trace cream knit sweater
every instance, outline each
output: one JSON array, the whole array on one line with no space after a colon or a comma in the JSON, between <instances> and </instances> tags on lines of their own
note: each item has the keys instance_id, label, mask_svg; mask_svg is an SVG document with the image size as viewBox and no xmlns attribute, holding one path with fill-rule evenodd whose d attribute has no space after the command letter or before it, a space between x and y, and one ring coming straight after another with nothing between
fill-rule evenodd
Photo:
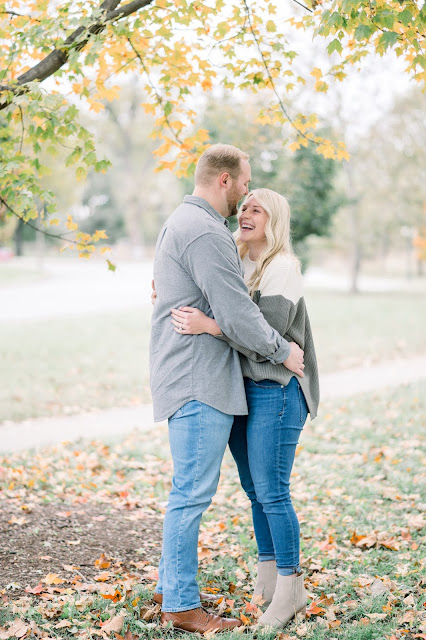
<instances>
[{"instance_id":1,"label":"cream knit sweater","mask_svg":"<svg viewBox=\"0 0 426 640\"><path fill-rule=\"evenodd\" d=\"M298 379L306 400L310 414L312 419L316 417L319 401L319 390L318 369L310 324L304 298L303 283L303 278L294 259L283 254L278 254L271 262L266 269L259 285L259 289L254 292L253 298L268 323L282 335L288 342L295 341L304 351L304 377ZM282 365L274 365L256 353L242 347L227 339L229 343L240 352L243 375L256 381L264 379L274 380L286 386L291 378L295 374ZM252 274L256 264L246 256L243 260L246 284Z\"/></svg>"}]
</instances>

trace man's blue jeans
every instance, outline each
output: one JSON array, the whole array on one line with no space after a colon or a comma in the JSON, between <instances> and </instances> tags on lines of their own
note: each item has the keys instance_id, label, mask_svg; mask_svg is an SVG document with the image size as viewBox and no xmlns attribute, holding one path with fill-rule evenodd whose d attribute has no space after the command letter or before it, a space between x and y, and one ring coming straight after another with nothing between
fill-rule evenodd
<instances>
[{"instance_id":1,"label":"man's blue jeans","mask_svg":"<svg viewBox=\"0 0 426 640\"><path fill-rule=\"evenodd\" d=\"M196 579L198 568L197 548L200 522L202 514L208 507L216 491L224 452L229 439L234 418L198 401L191 401L182 406L169 420L169 439L174 468L173 481L163 527L163 545L159 571L159 581L155 590L163 595L163 611L176 612L188 610L200 607L199 588Z\"/></svg>"},{"instance_id":2,"label":"man's blue jeans","mask_svg":"<svg viewBox=\"0 0 426 640\"><path fill-rule=\"evenodd\" d=\"M281 575L290 575L299 570L299 523L291 501L290 492L290 476L300 434L306 420L308 411L304 395L297 378L293 376L287 386L283 386L271 380L255 381L245 378L246 393L249 410L248 416L236 416L229 441L230 448L238 467L241 483L251 502L254 528L259 551L259 561L276 560L278 571Z\"/></svg>"}]
</instances>

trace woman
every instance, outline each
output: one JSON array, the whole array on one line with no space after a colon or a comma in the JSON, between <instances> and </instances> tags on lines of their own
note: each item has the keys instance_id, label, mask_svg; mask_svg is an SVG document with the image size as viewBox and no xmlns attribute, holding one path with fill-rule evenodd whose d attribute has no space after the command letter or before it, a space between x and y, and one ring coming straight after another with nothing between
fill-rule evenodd
<instances>
[{"instance_id":1,"label":"woman","mask_svg":"<svg viewBox=\"0 0 426 640\"><path fill-rule=\"evenodd\" d=\"M227 339L214 319L191 307L172 309L172 321L179 334L209 333L227 341L240 352L249 412L248 416L236 416L229 443L232 454L237 464L242 486L251 500L254 528L259 551L258 574L254 592L254 599L269 605L259 620L260 625L281 628L298 612L306 609L307 599L299 564L299 523L290 498L289 481L299 437L309 412L313 419L316 415L319 399L318 371L310 326L303 296L303 285L299 262L292 249L290 238L290 210L287 200L277 193L268 189L258 189L250 192L239 212L239 228L236 235L237 244L245 272L245 278L250 294L271 326L288 340L299 344L305 355L304 376L299 379L282 365L275 365Z\"/></svg>"}]
</instances>

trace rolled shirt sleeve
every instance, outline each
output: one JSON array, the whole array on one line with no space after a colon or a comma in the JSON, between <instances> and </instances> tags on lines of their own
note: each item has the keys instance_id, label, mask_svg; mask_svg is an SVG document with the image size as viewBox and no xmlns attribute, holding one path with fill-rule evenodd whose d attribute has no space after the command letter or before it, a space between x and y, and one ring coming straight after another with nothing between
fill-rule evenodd
<instances>
[{"instance_id":1,"label":"rolled shirt sleeve","mask_svg":"<svg viewBox=\"0 0 426 640\"><path fill-rule=\"evenodd\" d=\"M258 307L251 299L241 274L241 268L234 240L231 235L227 238L211 231L200 236L187 246L181 257L182 263L209 303L214 318L227 338L240 347L259 354L274 364L281 364L290 356L290 345L279 333L268 324Z\"/></svg>"}]
</instances>

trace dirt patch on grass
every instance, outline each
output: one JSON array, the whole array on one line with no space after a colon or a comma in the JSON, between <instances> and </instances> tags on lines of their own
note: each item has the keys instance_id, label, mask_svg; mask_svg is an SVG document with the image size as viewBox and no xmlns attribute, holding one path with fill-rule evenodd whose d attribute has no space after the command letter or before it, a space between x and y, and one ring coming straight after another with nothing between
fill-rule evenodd
<instances>
[{"instance_id":1,"label":"dirt patch on grass","mask_svg":"<svg viewBox=\"0 0 426 640\"><path fill-rule=\"evenodd\" d=\"M142 510L123 511L112 508L108 505L70 504L59 503L33 506L27 511L14 504L3 503L0 509L0 589L6 587L17 595L25 590L27 586L34 588L48 574L57 574L67 582L77 575L88 582L102 572L102 566L95 565L95 561L103 554L116 566L136 574L140 571L143 576L143 565L157 565L160 556L162 529L162 518L148 514Z\"/></svg>"}]
</instances>

